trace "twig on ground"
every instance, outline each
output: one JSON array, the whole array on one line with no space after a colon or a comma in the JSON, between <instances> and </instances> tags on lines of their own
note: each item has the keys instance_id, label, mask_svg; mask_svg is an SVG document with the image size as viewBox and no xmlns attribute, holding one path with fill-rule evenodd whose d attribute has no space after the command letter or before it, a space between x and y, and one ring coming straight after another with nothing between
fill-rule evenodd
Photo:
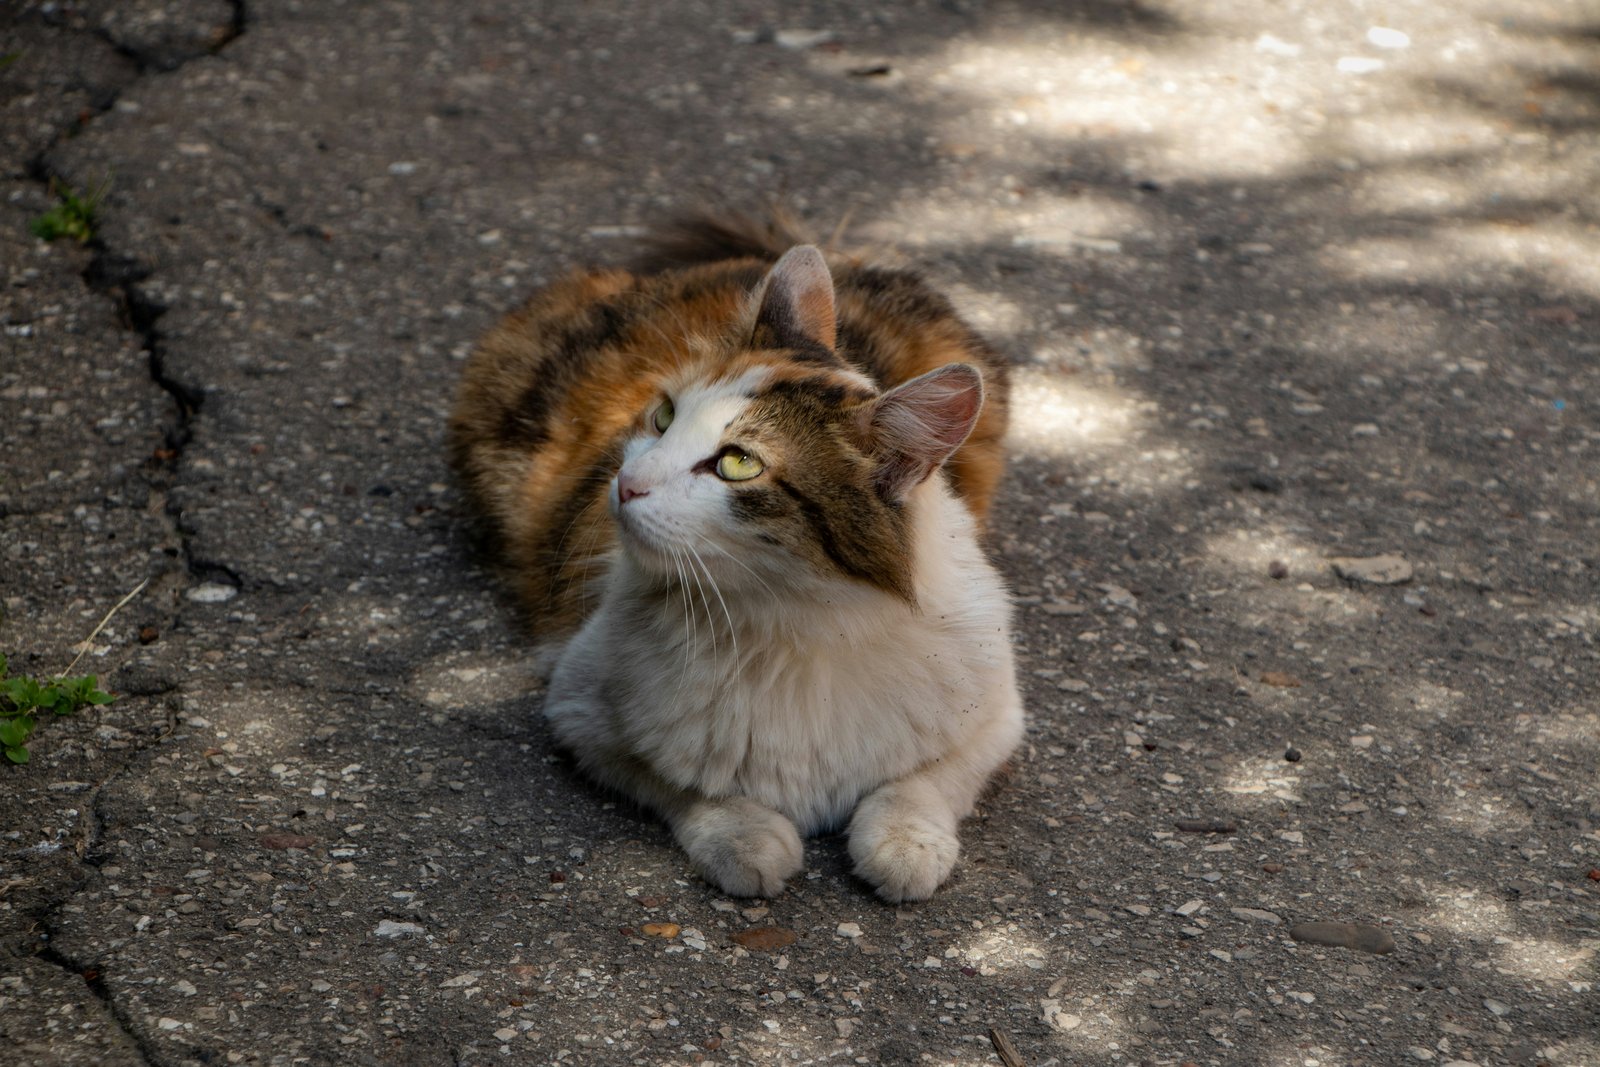
<instances>
[{"instance_id":1,"label":"twig on ground","mask_svg":"<svg viewBox=\"0 0 1600 1067\"><path fill-rule=\"evenodd\" d=\"M82 657L90 648L94 639L122 607L128 603L148 585L150 579L147 577L108 612L90 634L80 643L78 653L63 673L63 677L70 676L73 669Z\"/></svg>"},{"instance_id":2,"label":"twig on ground","mask_svg":"<svg viewBox=\"0 0 1600 1067\"><path fill-rule=\"evenodd\" d=\"M992 1027L989 1032L990 1040L1005 1067L1026 1067L1025 1063L1006 1031L996 1027Z\"/></svg>"}]
</instances>

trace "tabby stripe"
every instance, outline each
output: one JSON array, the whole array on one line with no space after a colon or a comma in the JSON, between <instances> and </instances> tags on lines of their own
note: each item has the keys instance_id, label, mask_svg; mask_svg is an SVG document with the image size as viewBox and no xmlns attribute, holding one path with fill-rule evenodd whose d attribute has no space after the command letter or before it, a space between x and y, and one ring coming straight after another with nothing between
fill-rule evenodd
<instances>
[{"instance_id":1,"label":"tabby stripe","mask_svg":"<svg viewBox=\"0 0 1600 1067\"><path fill-rule=\"evenodd\" d=\"M552 560L559 566L564 567L567 561L559 559L568 539L578 532L577 527L582 515L608 487L610 480L620 465L619 459L625 439L619 437L606 445L598 460L589 466L566 494L544 527L537 551L539 557Z\"/></svg>"},{"instance_id":2,"label":"tabby stripe","mask_svg":"<svg viewBox=\"0 0 1600 1067\"><path fill-rule=\"evenodd\" d=\"M884 584L878 578L844 555L827 520L826 513L820 505L783 478L774 478L774 484L794 501L811 527L818 542L829 559L845 573L877 585Z\"/></svg>"},{"instance_id":3,"label":"tabby stripe","mask_svg":"<svg viewBox=\"0 0 1600 1067\"><path fill-rule=\"evenodd\" d=\"M570 390L572 381L583 372L579 365L591 359L594 351L616 342L632 324L633 314L609 300L595 305L577 322L561 333L549 350L550 354L539 364L536 378L503 414L499 429L501 441L531 450L544 443L549 437L548 420Z\"/></svg>"}]
</instances>

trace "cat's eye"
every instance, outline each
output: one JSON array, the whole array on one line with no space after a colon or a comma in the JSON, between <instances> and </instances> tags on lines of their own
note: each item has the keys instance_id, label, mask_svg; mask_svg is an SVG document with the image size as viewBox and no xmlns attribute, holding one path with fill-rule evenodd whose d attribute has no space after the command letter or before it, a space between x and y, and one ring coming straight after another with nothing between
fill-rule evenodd
<instances>
[{"instance_id":1,"label":"cat's eye","mask_svg":"<svg viewBox=\"0 0 1600 1067\"><path fill-rule=\"evenodd\" d=\"M729 481L739 481L751 479L762 473L765 467L760 460L736 449L731 449L720 454L716 466L718 476Z\"/></svg>"},{"instance_id":2,"label":"cat's eye","mask_svg":"<svg viewBox=\"0 0 1600 1067\"><path fill-rule=\"evenodd\" d=\"M674 408L671 400L667 397L656 410L652 421L657 432L664 433L672 423L674 416Z\"/></svg>"}]
</instances>

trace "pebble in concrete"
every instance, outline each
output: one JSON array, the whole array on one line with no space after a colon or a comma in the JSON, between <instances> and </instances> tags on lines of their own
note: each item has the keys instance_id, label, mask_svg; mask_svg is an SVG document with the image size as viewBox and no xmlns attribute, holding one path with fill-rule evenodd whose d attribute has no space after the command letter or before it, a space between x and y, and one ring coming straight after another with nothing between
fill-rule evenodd
<instances>
[{"instance_id":1,"label":"pebble in concrete","mask_svg":"<svg viewBox=\"0 0 1600 1067\"><path fill-rule=\"evenodd\" d=\"M1290 928L1290 937L1299 942L1336 947L1342 947L1375 954L1386 954L1394 951L1396 946L1393 936L1390 932L1379 927L1363 924L1318 921L1300 923Z\"/></svg>"}]
</instances>

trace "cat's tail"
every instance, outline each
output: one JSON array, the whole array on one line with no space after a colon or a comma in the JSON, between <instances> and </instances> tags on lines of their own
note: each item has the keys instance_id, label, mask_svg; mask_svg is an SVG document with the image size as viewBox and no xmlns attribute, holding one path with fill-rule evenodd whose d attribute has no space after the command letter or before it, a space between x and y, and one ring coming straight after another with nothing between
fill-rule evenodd
<instances>
[{"instance_id":1,"label":"cat's tail","mask_svg":"<svg viewBox=\"0 0 1600 1067\"><path fill-rule=\"evenodd\" d=\"M752 258L774 261L791 248L808 242L793 215L779 207L775 206L760 214L723 210L706 210L682 215L654 228L644 239L642 251L633 264L636 269L647 273L733 259Z\"/></svg>"}]
</instances>

